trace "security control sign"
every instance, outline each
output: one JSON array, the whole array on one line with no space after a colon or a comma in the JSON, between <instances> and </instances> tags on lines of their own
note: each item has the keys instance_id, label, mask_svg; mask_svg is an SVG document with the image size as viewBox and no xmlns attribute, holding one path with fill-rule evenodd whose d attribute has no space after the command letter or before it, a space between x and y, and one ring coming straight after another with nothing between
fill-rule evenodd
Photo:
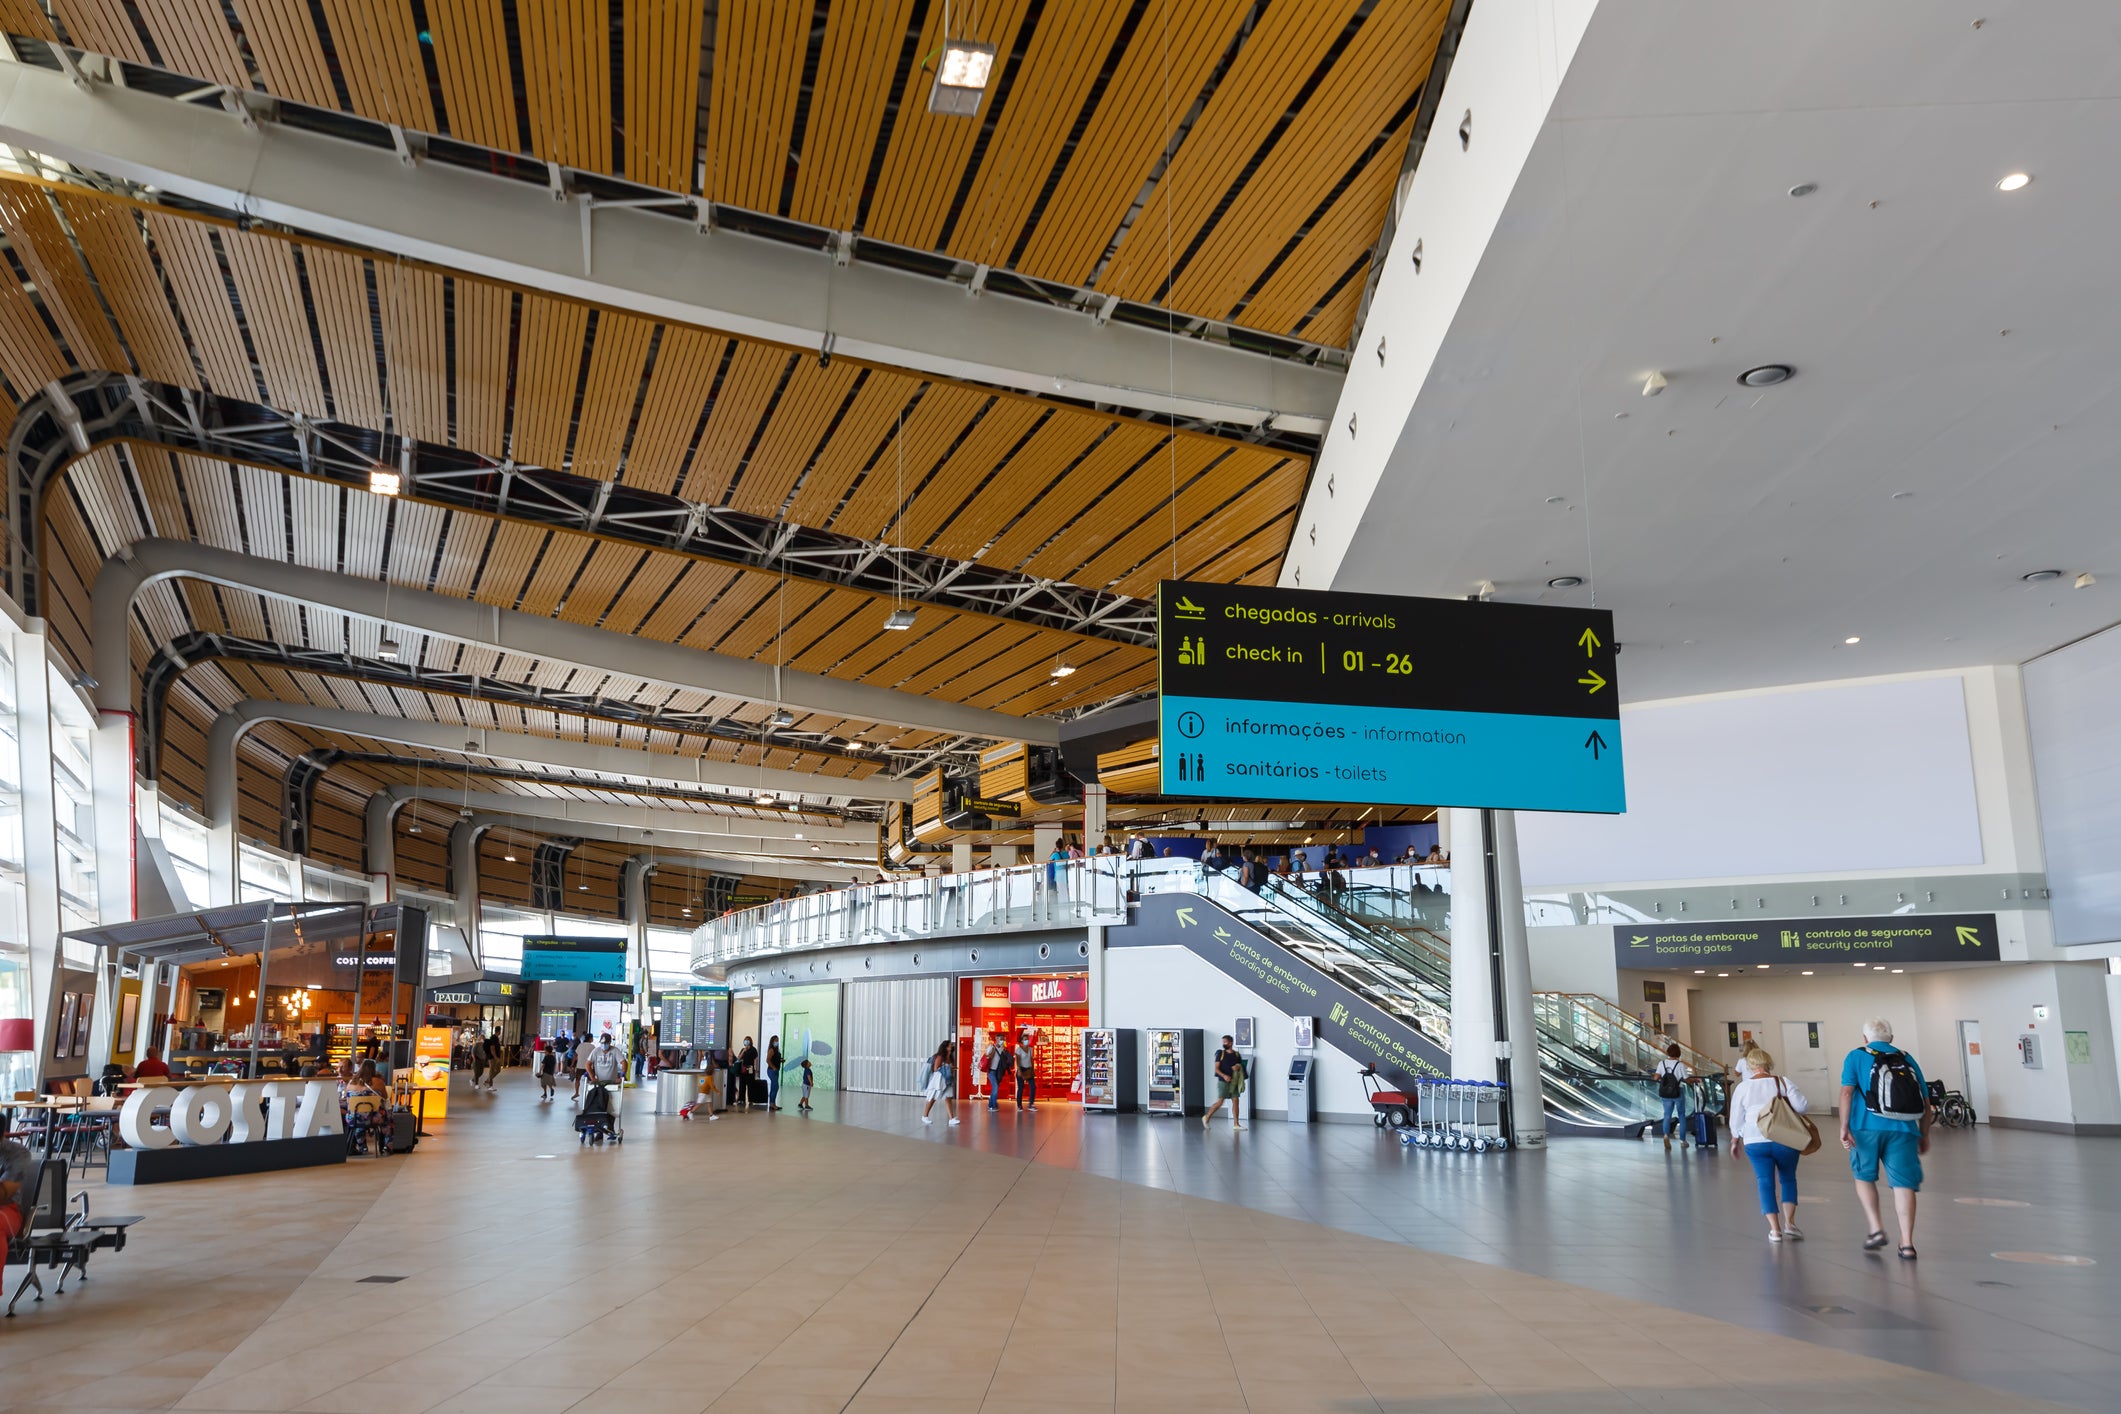
<instances>
[{"instance_id":1,"label":"security control sign","mask_svg":"<svg viewBox=\"0 0 2121 1414\"><path fill-rule=\"evenodd\" d=\"M1166 581L1160 598L1161 791L1176 796L1447 805L1597 813L1625 811L1623 764L1611 614L1605 611Z\"/></svg>"},{"instance_id":2,"label":"security control sign","mask_svg":"<svg viewBox=\"0 0 2121 1414\"><path fill-rule=\"evenodd\" d=\"M1695 967L1711 964L1751 965L1789 963L1836 965L1924 962L1997 961L2001 956L1994 913L1962 915L1915 915L1703 922L1699 924L1649 924L1613 928L1617 964L1624 968Z\"/></svg>"}]
</instances>

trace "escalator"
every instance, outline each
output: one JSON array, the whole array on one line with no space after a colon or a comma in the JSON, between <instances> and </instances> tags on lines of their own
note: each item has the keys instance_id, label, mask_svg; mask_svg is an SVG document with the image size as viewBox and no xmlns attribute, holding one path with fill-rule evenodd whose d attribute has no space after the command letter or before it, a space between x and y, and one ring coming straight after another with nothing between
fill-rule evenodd
<instances>
[{"instance_id":1,"label":"escalator","mask_svg":"<svg viewBox=\"0 0 2121 1414\"><path fill-rule=\"evenodd\" d=\"M1141 878L1146 891L1133 926L1108 930L1108 946L1173 942L1189 948L1284 1011L1316 1010L1324 1039L1401 1083L1450 1073L1449 943L1437 927L1446 915L1433 891L1366 888L1358 906L1318 896L1288 880L1273 880L1257 895L1220 874L1188 871ZM1647 1073L1663 1052L1636 1019L1601 999L1544 992L1534 1001L1549 1133L1635 1136L1663 1110ZM1179 902L1187 893L1212 904L1213 913ZM1715 1073L1706 1057L1688 1057L1698 1073Z\"/></svg>"}]
</instances>

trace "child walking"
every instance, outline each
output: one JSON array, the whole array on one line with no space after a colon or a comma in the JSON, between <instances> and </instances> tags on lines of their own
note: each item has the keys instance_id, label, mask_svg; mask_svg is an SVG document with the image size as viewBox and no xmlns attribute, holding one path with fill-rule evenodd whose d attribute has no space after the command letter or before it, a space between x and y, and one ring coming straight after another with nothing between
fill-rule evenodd
<instances>
[{"instance_id":1,"label":"child walking","mask_svg":"<svg viewBox=\"0 0 2121 1414\"><path fill-rule=\"evenodd\" d=\"M800 1062L801 1078L801 1085L799 1103L797 1107L800 1112L810 1112L813 1108L811 1100L814 1079L811 1059L806 1055Z\"/></svg>"}]
</instances>

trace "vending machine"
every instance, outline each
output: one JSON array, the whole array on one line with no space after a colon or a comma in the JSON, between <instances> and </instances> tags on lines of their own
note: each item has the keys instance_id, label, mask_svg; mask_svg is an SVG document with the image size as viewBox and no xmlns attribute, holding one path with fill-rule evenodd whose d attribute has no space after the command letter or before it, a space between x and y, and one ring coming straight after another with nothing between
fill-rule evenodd
<instances>
[{"instance_id":1,"label":"vending machine","mask_svg":"<svg viewBox=\"0 0 2121 1414\"><path fill-rule=\"evenodd\" d=\"M1112 1112L1136 1110L1139 1100L1137 1054L1139 1032L1129 1028L1105 1029L1092 1028L1082 1031L1082 1059L1083 1071L1082 1104L1086 1111Z\"/></svg>"},{"instance_id":2,"label":"vending machine","mask_svg":"<svg viewBox=\"0 0 2121 1414\"><path fill-rule=\"evenodd\" d=\"M1180 1116L1205 1112L1203 1030L1196 1029L1151 1029L1145 1032L1148 1082L1146 1110L1151 1115Z\"/></svg>"}]
</instances>

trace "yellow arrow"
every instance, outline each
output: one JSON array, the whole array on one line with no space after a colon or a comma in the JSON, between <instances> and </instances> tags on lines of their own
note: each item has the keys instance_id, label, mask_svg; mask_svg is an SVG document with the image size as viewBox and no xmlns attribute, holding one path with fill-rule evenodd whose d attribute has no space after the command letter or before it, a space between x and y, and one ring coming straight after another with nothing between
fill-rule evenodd
<instances>
[{"instance_id":1,"label":"yellow arrow","mask_svg":"<svg viewBox=\"0 0 2121 1414\"><path fill-rule=\"evenodd\" d=\"M1176 910L1176 915L1180 927L1194 926L1196 922L1191 907L1181 907Z\"/></svg>"},{"instance_id":2,"label":"yellow arrow","mask_svg":"<svg viewBox=\"0 0 2121 1414\"><path fill-rule=\"evenodd\" d=\"M1594 649L1603 645L1591 628L1586 627L1579 639L1579 645L1585 647L1587 657L1591 655Z\"/></svg>"},{"instance_id":3,"label":"yellow arrow","mask_svg":"<svg viewBox=\"0 0 2121 1414\"><path fill-rule=\"evenodd\" d=\"M1961 925L1956 927L1956 933L1958 941L1961 945L1974 946L1980 946L1982 941L1976 928Z\"/></svg>"},{"instance_id":4,"label":"yellow arrow","mask_svg":"<svg viewBox=\"0 0 2121 1414\"><path fill-rule=\"evenodd\" d=\"M1582 677L1577 680L1580 684L1588 684L1590 693L1594 693L1605 686L1607 681L1593 669L1588 671L1588 676Z\"/></svg>"}]
</instances>

